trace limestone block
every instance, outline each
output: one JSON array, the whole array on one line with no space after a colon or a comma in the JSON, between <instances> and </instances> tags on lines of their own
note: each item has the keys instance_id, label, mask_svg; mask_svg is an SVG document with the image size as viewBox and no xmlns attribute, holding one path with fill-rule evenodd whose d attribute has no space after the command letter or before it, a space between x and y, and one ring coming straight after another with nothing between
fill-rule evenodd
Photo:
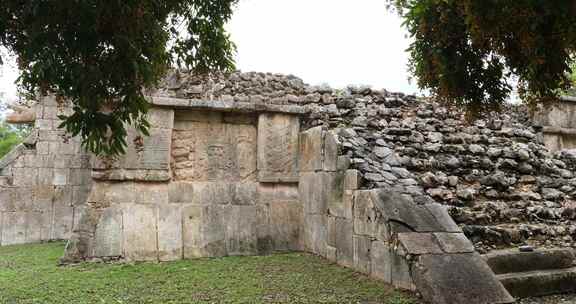
<instances>
[{"instance_id":1,"label":"limestone block","mask_svg":"<svg viewBox=\"0 0 576 304\"><path fill-rule=\"evenodd\" d=\"M445 232L449 232L458 233L462 232L461 228L457 225L449 214L447 208L447 206L435 203L433 204L429 204L425 205L429 212L435 217L437 221Z\"/></svg>"},{"instance_id":2,"label":"limestone block","mask_svg":"<svg viewBox=\"0 0 576 304\"><path fill-rule=\"evenodd\" d=\"M397 288L415 291L416 287L413 280L410 265L406 259L406 253L401 249L391 251L391 271L392 285ZM433 256L431 255L424 255L427 256Z\"/></svg>"},{"instance_id":3,"label":"limestone block","mask_svg":"<svg viewBox=\"0 0 576 304\"><path fill-rule=\"evenodd\" d=\"M202 242L201 247L205 255L210 257L227 256L227 223L230 222L231 206L213 205L210 206L206 206L203 210L202 221Z\"/></svg>"},{"instance_id":4,"label":"limestone block","mask_svg":"<svg viewBox=\"0 0 576 304\"><path fill-rule=\"evenodd\" d=\"M167 204L169 200L168 191L168 183L160 183L138 182L134 183L135 198L135 202L141 204Z\"/></svg>"},{"instance_id":5,"label":"limestone block","mask_svg":"<svg viewBox=\"0 0 576 304\"><path fill-rule=\"evenodd\" d=\"M350 169L345 171L344 184L344 190L356 190L359 188L360 178L360 173L359 171L354 169Z\"/></svg>"},{"instance_id":6,"label":"limestone block","mask_svg":"<svg viewBox=\"0 0 576 304\"><path fill-rule=\"evenodd\" d=\"M99 257L115 257L124 255L123 226L123 220L122 209L117 205L104 209L95 230L93 251L92 252L92 256Z\"/></svg>"},{"instance_id":7,"label":"limestone block","mask_svg":"<svg viewBox=\"0 0 576 304\"><path fill-rule=\"evenodd\" d=\"M129 169L142 169L165 170L169 170L170 156L170 146L172 129L168 129L150 128L150 136L143 137L143 151L139 153L137 168L124 168Z\"/></svg>"},{"instance_id":8,"label":"limestone block","mask_svg":"<svg viewBox=\"0 0 576 304\"><path fill-rule=\"evenodd\" d=\"M264 113L259 115L258 128L258 160L257 164L258 170L258 180L261 182L298 182L299 166L299 117L291 115Z\"/></svg>"},{"instance_id":9,"label":"limestone block","mask_svg":"<svg viewBox=\"0 0 576 304\"><path fill-rule=\"evenodd\" d=\"M259 254L266 254L272 252L274 249L273 239L271 235L272 234L271 230L270 209L269 205L265 204L259 204L255 206L256 212L255 216L256 218L256 229L255 229L257 240L257 249Z\"/></svg>"},{"instance_id":10,"label":"limestone block","mask_svg":"<svg viewBox=\"0 0 576 304\"><path fill-rule=\"evenodd\" d=\"M327 212L343 218L346 212L343 198L344 190L343 192L344 175L339 172L327 172L323 173L322 186L324 188L322 191L326 197L326 210L320 210L320 212Z\"/></svg>"},{"instance_id":11,"label":"limestone block","mask_svg":"<svg viewBox=\"0 0 576 304\"><path fill-rule=\"evenodd\" d=\"M226 123L233 124L237 124L256 125L257 123L258 117L255 115L239 113L223 113L223 122Z\"/></svg>"},{"instance_id":12,"label":"limestone block","mask_svg":"<svg viewBox=\"0 0 576 304\"><path fill-rule=\"evenodd\" d=\"M301 238L302 236L302 224L303 215L302 204L298 201L278 201L270 203L270 232L274 250L288 250L293 251L302 250Z\"/></svg>"},{"instance_id":13,"label":"limestone block","mask_svg":"<svg viewBox=\"0 0 576 304\"><path fill-rule=\"evenodd\" d=\"M337 264L347 267L354 267L354 251L353 228L353 221L348 219L340 218L335 218L335 234L334 238L335 242L335 247L337 250Z\"/></svg>"},{"instance_id":14,"label":"limestone block","mask_svg":"<svg viewBox=\"0 0 576 304\"><path fill-rule=\"evenodd\" d=\"M74 211L73 207L64 205L54 205L53 209L52 226L52 232L51 239L56 240L65 240L69 239L72 231L74 220Z\"/></svg>"},{"instance_id":15,"label":"limestone block","mask_svg":"<svg viewBox=\"0 0 576 304\"><path fill-rule=\"evenodd\" d=\"M233 201L236 194L236 184L232 183L218 182L196 182L193 187L194 193L192 196L192 203L196 205L222 205L229 204Z\"/></svg>"},{"instance_id":16,"label":"limestone block","mask_svg":"<svg viewBox=\"0 0 576 304\"><path fill-rule=\"evenodd\" d=\"M168 184L168 194L170 203L192 203L194 194L194 184L196 183L181 181L176 182L172 182Z\"/></svg>"},{"instance_id":17,"label":"limestone block","mask_svg":"<svg viewBox=\"0 0 576 304\"><path fill-rule=\"evenodd\" d=\"M45 212L47 213L41 212L29 211L26 215L27 228L26 231L26 243L37 243L43 241L48 240L50 235L51 217L51 213Z\"/></svg>"},{"instance_id":18,"label":"limestone block","mask_svg":"<svg viewBox=\"0 0 576 304\"><path fill-rule=\"evenodd\" d=\"M183 258L183 243L182 210L183 209L182 204L167 204L163 205L159 205L158 222L158 259L161 261L166 261L177 260Z\"/></svg>"},{"instance_id":19,"label":"limestone block","mask_svg":"<svg viewBox=\"0 0 576 304\"><path fill-rule=\"evenodd\" d=\"M496 303L514 303L514 300L498 280L491 270L478 254L449 254L445 255L425 255L418 257L417 261L412 270L414 281L419 291L427 302L442 304L455 304L466 303L473 304Z\"/></svg>"},{"instance_id":20,"label":"limestone block","mask_svg":"<svg viewBox=\"0 0 576 304\"><path fill-rule=\"evenodd\" d=\"M257 236L256 232L257 226L257 219L256 215L257 211L255 206L231 206L229 219L227 223L226 240L226 251L228 255L254 255L258 253L257 242Z\"/></svg>"},{"instance_id":21,"label":"limestone block","mask_svg":"<svg viewBox=\"0 0 576 304\"><path fill-rule=\"evenodd\" d=\"M147 115L147 119L151 126L155 128L172 129L174 125L174 109L158 108L154 108L150 109Z\"/></svg>"},{"instance_id":22,"label":"limestone block","mask_svg":"<svg viewBox=\"0 0 576 304\"><path fill-rule=\"evenodd\" d=\"M176 122L174 129L190 129L185 127L178 123L185 122L206 122L221 123L223 120L223 113L214 111L205 111L183 110L179 110L175 112L174 118Z\"/></svg>"},{"instance_id":23,"label":"limestone block","mask_svg":"<svg viewBox=\"0 0 576 304\"><path fill-rule=\"evenodd\" d=\"M80 186L73 186L72 189L72 204L76 206L80 205L84 205L86 203L91 190L91 185L84 185Z\"/></svg>"},{"instance_id":24,"label":"limestone block","mask_svg":"<svg viewBox=\"0 0 576 304\"><path fill-rule=\"evenodd\" d=\"M392 283L392 270L391 249L387 243L380 241L373 241L372 246L370 251L371 257L371 275L376 278L382 280L387 283Z\"/></svg>"},{"instance_id":25,"label":"limestone block","mask_svg":"<svg viewBox=\"0 0 576 304\"><path fill-rule=\"evenodd\" d=\"M324 139L324 151L323 166L323 170L326 171L333 172L338 170L338 159L339 149L338 145L339 145L337 140L336 135L330 132L326 132Z\"/></svg>"},{"instance_id":26,"label":"limestone block","mask_svg":"<svg viewBox=\"0 0 576 304\"><path fill-rule=\"evenodd\" d=\"M202 206L184 205L182 210L183 236L183 252L184 258L197 258L206 256L203 250L202 244L202 225L203 209L206 208Z\"/></svg>"},{"instance_id":27,"label":"limestone block","mask_svg":"<svg viewBox=\"0 0 576 304\"><path fill-rule=\"evenodd\" d=\"M416 233L407 232L403 233L398 233L398 240L408 254L416 255L427 254L442 254L443 251L433 233Z\"/></svg>"},{"instance_id":28,"label":"limestone block","mask_svg":"<svg viewBox=\"0 0 576 304\"><path fill-rule=\"evenodd\" d=\"M378 225L384 225L380 216L375 207L371 193L371 191L367 190L365 191L357 191L355 195L354 210L353 209L354 221L354 233L358 235L372 236L375 237L378 232Z\"/></svg>"},{"instance_id":29,"label":"limestone block","mask_svg":"<svg viewBox=\"0 0 576 304\"><path fill-rule=\"evenodd\" d=\"M34 192L35 187L19 187L15 188L12 188L12 199L8 205L7 203L7 211L26 211L32 209L32 205L34 201L34 196L35 190Z\"/></svg>"},{"instance_id":30,"label":"limestone block","mask_svg":"<svg viewBox=\"0 0 576 304\"><path fill-rule=\"evenodd\" d=\"M323 157L322 153L323 147L323 132L322 127L318 126L301 133L300 138L300 168L301 172L305 172L318 171L323 169Z\"/></svg>"},{"instance_id":31,"label":"limestone block","mask_svg":"<svg viewBox=\"0 0 576 304\"><path fill-rule=\"evenodd\" d=\"M68 169L54 169L53 183L52 184L56 186L63 186L68 184L70 170Z\"/></svg>"},{"instance_id":32,"label":"limestone block","mask_svg":"<svg viewBox=\"0 0 576 304\"><path fill-rule=\"evenodd\" d=\"M300 197L298 189L298 184L292 183L294 184L278 184L275 186L274 201L299 201Z\"/></svg>"},{"instance_id":33,"label":"limestone block","mask_svg":"<svg viewBox=\"0 0 576 304\"><path fill-rule=\"evenodd\" d=\"M3 212L2 215L2 228L1 232L2 234L0 240L3 246L7 245L11 245L22 244L26 243L27 214L27 212Z\"/></svg>"},{"instance_id":34,"label":"limestone block","mask_svg":"<svg viewBox=\"0 0 576 304\"><path fill-rule=\"evenodd\" d=\"M353 235L354 251L354 269L362 273L370 275L371 271L371 258L370 254L371 246L371 238L364 236Z\"/></svg>"},{"instance_id":35,"label":"limestone block","mask_svg":"<svg viewBox=\"0 0 576 304\"><path fill-rule=\"evenodd\" d=\"M13 184L16 186L22 186L24 187L29 186L33 186L37 185L38 169L34 168L13 168Z\"/></svg>"},{"instance_id":36,"label":"limestone block","mask_svg":"<svg viewBox=\"0 0 576 304\"><path fill-rule=\"evenodd\" d=\"M326 259L332 262L336 262L337 258L337 250L336 248L331 246L327 246L327 252Z\"/></svg>"},{"instance_id":37,"label":"limestone block","mask_svg":"<svg viewBox=\"0 0 576 304\"><path fill-rule=\"evenodd\" d=\"M326 217L322 215L312 214L308 214L304 213L304 245L306 250L321 256L325 257L327 253L327 232Z\"/></svg>"},{"instance_id":38,"label":"limestone block","mask_svg":"<svg viewBox=\"0 0 576 304\"><path fill-rule=\"evenodd\" d=\"M255 205L258 198L258 183L248 182L246 183L237 183L234 187L235 191L231 203L235 205Z\"/></svg>"},{"instance_id":39,"label":"limestone block","mask_svg":"<svg viewBox=\"0 0 576 304\"><path fill-rule=\"evenodd\" d=\"M305 213L322 215L326 214L327 208L327 197L325 183L325 173L321 172L316 173L312 172L306 172L301 175L299 186L299 190Z\"/></svg>"},{"instance_id":40,"label":"limestone block","mask_svg":"<svg viewBox=\"0 0 576 304\"><path fill-rule=\"evenodd\" d=\"M175 131L172 146L173 151L172 155L174 176L176 180L199 181L218 181L223 182L254 181L256 173L256 148L257 134L256 127L251 125L237 125L218 123L190 122L190 130Z\"/></svg>"},{"instance_id":41,"label":"limestone block","mask_svg":"<svg viewBox=\"0 0 576 304\"><path fill-rule=\"evenodd\" d=\"M157 251L158 247L157 242L157 206L140 204L123 204L122 219L124 232L123 245L126 260L137 261L152 261L157 260Z\"/></svg>"},{"instance_id":42,"label":"limestone block","mask_svg":"<svg viewBox=\"0 0 576 304\"><path fill-rule=\"evenodd\" d=\"M55 186L54 189L52 200L53 201L55 206L72 206L72 187L70 186Z\"/></svg>"},{"instance_id":43,"label":"limestone block","mask_svg":"<svg viewBox=\"0 0 576 304\"><path fill-rule=\"evenodd\" d=\"M374 203L376 207L388 221L392 221L396 225L391 225L392 230L391 233L406 232L447 232L446 230L431 213L426 206L421 205L417 205L394 191L380 189L371 191Z\"/></svg>"},{"instance_id":44,"label":"limestone block","mask_svg":"<svg viewBox=\"0 0 576 304\"><path fill-rule=\"evenodd\" d=\"M473 245L469 239L462 233L433 233L443 251L447 253L473 253L475 250Z\"/></svg>"},{"instance_id":45,"label":"limestone block","mask_svg":"<svg viewBox=\"0 0 576 304\"><path fill-rule=\"evenodd\" d=\"M213 205L207 206L201 206L185 205L183 211L183 224L184 258L210 257L225 256L227 253L227 245L226 240L227 224L230 219L230 206Z\"/></svg>"},{"instance_id":46,"label":"limestone block","mask_svg":"<svg viewBox=\"0 0 576 304\"><path fill-rule=\"evenodd\" d=\"M136 194L134 184L133 182L98 182L94 184L94 185L87 200L88 202L109 203L135 203L136 199Z\"/></svg>"},{"instance_id":47,"label":"limestone block","mask_svg":"<svg viewBox=\"0 0 576 304\"><path fill-rule=\"evenodd\" d=\"M52 185L54 180L54 169L52 168L38 168L38 185Z\"/></svg>"},{"instance_id":48,"label":"limestone block","mask_svg":"<svg viewBox=\"0 0 576 304\"><path fill-rule=\"evenodd\" d=\"M70 185L74 185L77 186L90 184L92 180L91 175L91 170L83 169L70 169Z\"/></svg>"}]
</instances>

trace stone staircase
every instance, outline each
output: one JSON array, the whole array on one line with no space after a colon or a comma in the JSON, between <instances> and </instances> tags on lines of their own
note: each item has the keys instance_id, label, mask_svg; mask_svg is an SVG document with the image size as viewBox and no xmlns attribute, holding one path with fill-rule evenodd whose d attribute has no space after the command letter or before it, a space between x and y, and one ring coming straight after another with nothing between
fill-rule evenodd
<instances>
[{"instance_id":1,"label":"stone staircase","mask_svg":"<svg viewBox=\"0 0 576 304\"><path fill-rule=\"evenodd\" d=\"M511 250L495 251L482 256L500 281L513 297L518 298L522 298L576 292L576 258L574 250L568 249L539 250L531 252L521 252L517 249Z\"/></svg>"}]
</instances>

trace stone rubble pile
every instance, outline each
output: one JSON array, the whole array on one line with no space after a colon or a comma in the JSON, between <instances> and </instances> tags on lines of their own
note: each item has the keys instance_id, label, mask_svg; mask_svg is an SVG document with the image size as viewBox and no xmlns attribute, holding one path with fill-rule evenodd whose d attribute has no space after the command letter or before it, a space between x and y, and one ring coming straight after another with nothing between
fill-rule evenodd
<instances>
[{"instance_id":1,"label":"stone rubble pile","mask_svg":"<svg viewBox=\"0 0 576 304\"><path fill-rule=\"evenodd\" d=\"M532 126L529 112L522 106L510 105L499 114L492 114L486 119L468 123L461 111L447 107L428 99L380 90L354 87L338 90L323 86L309 86L296 77L273 74L236 72L229 75L216 75L208 79L177 72L169 78L156 95L195 99L209 99L240 102L253 101L280 104L297 104L308 108L309 114L303 123L304 129L321 125L338 135L342 155L348 156L351 167L359 170L363 178L363 188L389 188L401 193L407 198L419 204L435 201L450 206L451 215L481 252L524 244L548 247L576 247L576 240L576 152L568 151L552 154L543 146L539 127Z\"/></svg>"}]
</instances>

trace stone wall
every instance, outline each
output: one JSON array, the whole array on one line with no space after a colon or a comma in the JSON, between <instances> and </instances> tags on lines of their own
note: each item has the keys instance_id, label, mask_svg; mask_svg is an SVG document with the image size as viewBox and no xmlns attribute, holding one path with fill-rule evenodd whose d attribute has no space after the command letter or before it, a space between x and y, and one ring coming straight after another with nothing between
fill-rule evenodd
<instances>
[{"instance_id":1,"label":"stone wall","mask_svg":"<svg viewBox=\"0 0 576 304\"><path fill-rule=\"evenodd\" d=\"M560 101L554 103L541 106L535 114L534 117L535 124L542 127L543 139L544 143L548 149L552 152L571 149L576 149L576 97L561 97Z\"/></svg>"},{"instance_id":2,"label":"stone wall","mask_svg":"<svg viewBox=\"0 0 576 304\"><path fill-rule=\"evenodd\" d=\"M446 207L436 203L416 204L397 191L383 189L361 190L361 172L355 169L349 169L350 159L339 151L342 147L337 135L320 127L315 127L301 133L301 154L300 195L304 208L304 249L344 266L381 280L401 289L419 291L430 303L511 303L513 300L475 250L473 245L451 218Z\"/></svg>"},{"instance_id":3,"label":"stone wall","mask_svg":"<svg viewBox=\"0 0 576 304\"><path fill-rule=\"evenodd\" d=\"M56 116L66 113L67 106L56 102L54 98L44 97L36 106L36 120L29 137L0 161L0 245L9 245L54 240L63 240L69 238L73 225L78 219L91 186L89 155L82 150L78 139L69 137L61 130L56 129L61 122Z\"/></svg>"},{"instance_id":4,"label":"stone wall","mask_svg":"<svg viewBox=\"0 0 576 304\"><path fill-rule=\"evenodd\" d=\"M151 136L140 139L135 132L129 132L130 149L125 156L114 160L100 159L95 162L93 171L94 185L87 201L87 208L69 244L63 261L72 261L98 259L155 260L163 261L187 258L264 254L273 251L301 250L302 210L298 190L298 149L299 117L288 113L272 112L267 110L219 108L222 104L183 107L183 100L163 99L150 111ZM174 110L174 105L180 105L178 110Z\"/></svg>"}]
</instances>

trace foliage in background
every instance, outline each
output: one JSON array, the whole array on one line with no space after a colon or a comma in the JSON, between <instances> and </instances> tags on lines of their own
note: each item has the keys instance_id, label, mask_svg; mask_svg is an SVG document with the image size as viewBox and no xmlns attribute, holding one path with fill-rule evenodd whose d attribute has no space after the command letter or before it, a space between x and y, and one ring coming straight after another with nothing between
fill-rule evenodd
<instances>
[{"instance_id":1,"label":"foliage in background","mask_svg":"<svg viewBox=\"0 0 576 304\"><path fill-rule=\"evenodd\" d=\"M47 0L37 1L3 0L0 6L0 45L16 55L22 75L19 80L20 87L30 95L52 93L62 98L69 98L74 103L74 113L65 119L62 127L73 134L81 136L86 147L96 154L118 155L125 151L127 134L125 123L133 125L145 135L149 127L145 118L147 103L143 94L143 89L155 87L171 66L191 68L198 72L206 72L214 70L230 70L234 68L233 59L235 48L224 28L225 23L230 19L235 0L164 0L118 0L110 1L94 0L72 1Z\"/></svg>"},{"instance_id":2,"label":"foliage in background","mask_svg":"<svg viewBox=\"0 0 576 304\"><path fill-rule=\"evenodd\" d=\"M572 0L537 0L523 1L481 0L388 0L390 5L396 7L413 39L409 51L411 56L410 67L421 88L427 89L443 100L465 107L472 118L493 110L499 110L512 91L510 77L518 77L521 96L530 96L526 101L532 104L553 98L571 86L569 78L571 55L576 49L576 2Z\"/></svg>"},{"instance_id":3,"label":"foliage in background","mask_svg":"<svg viewBox=\"0 0 576 304\"><path fill-rule=\"evenodd\" d=\"M26 128L16 128L6 124L2 121L0 121L0 158L6 155L12 148L21 143L25 136L27 135L28 131Z\"/></svg>"},{"instance_id":4,"label":"foliage in background","mask_svg":"<svg viewBox=\"0 0 576 304\"><path fill-rule=\"evenodd\" d=\"M571 79L571 87L567 90L567 94L572 96L576 96L576 61L572 63L571 67L572 69L572 73L570 77Z\"/></svg>"}]
</instances>

